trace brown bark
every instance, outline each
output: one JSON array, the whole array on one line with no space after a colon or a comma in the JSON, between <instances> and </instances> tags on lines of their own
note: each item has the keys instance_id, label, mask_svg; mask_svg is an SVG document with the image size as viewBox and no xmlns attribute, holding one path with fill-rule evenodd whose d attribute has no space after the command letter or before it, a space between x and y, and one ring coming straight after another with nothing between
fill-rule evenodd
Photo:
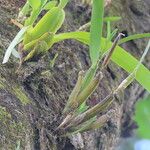
<instances>
[{"instance_id":1,"label":"brown bark","mask_svg":"<svg viewBox=\"0 0 150 150\"><path fill-rule=\"evenodd\" d=\"M0 135L0 149L5 150L13 149L17 145L17 141L20 141L21 148L27 150L72 150L76 149L93 150L114 150L121 136L129 136L132 129L132 118L134 105L137 99L146 93L144 89L135 81L130 87L125 90L125 93L120 93L119 98L119 102L115 100L109 111L108 109L103 113L106 113L111 110L110 114L112 118L104 128L82 134L78 134L67 138L60 138L53 132L62 120L61 114L69 95L75 84L79 70L86 70L89 65L88 48L80 43L68 39L67 41L54 45L47 55L33 62L29 62L22 66L21 71L17 74L15 71L19 63L13 58L7 65L0 65ZM148 0L139 1L121 0L114 0L110 6L108 6L106 14L111 16L116 15L121 16L123 19L113 26L118 27L120 31L122 31L127 34L150 32L150 15L149 11L150 1ZM2 62L4 51L16 33L18 29L9 22L10 18L14 18L18 9L19 2L15 4L16 0L9 2L0 0L0 34L1 38L0 43L0 61ZM97 103L110 93L114 87L115 87L125 78L126 74L123 70L119 68L111 61L104 73L104 78L97 90L91 97L90 99ZM70 2L66 9L67 15L65 23L60 31L73 31L89 20L90 7L82 5L80 1L76 0ZM146 39L134 41L122 45L135 56L139 58L146 44ZM58 51L59 55L53 68L49 67L49 62ZM147 67L150 67L150 61L147 56ZM27 101L31 101L25 105ZM4 117L1 117L2 113Z\"/></svg>"}]
</instances>

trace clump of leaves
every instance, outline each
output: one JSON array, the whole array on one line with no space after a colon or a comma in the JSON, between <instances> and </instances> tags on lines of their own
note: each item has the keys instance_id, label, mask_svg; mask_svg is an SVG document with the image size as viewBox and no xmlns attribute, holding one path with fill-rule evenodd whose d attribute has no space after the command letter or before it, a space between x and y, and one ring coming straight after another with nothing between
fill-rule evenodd
<instances>
[{"instance_id":1,"label":"clump of leaves","mask_svg":"<svg viewBox=\"0 0 150 150\"><path fill-rule=\"evenodd\" d=\"M138 126L137 133L138 136L145 139L150 139L150 129L149 131L150 123L150 116L149 118L150 114L150 98L146 98L146 99L141 100L136 103L135 110L134 120L136 121Z\"/></svg>"},{"instance_id":2,"label":"clump of leaves","mask_svg":"<svg viewBox=\"0 0 150 150\"><path fill-rule=\"evenodd\" d=\"M110 118L110 117L107 113L98 118L96 118L97 114L104 111L105 110L111 105L115 97L120 91L124 91L124 90L128 85L132 83L135 78L140 67L142 62L147 54L150 48L150 40L139 62L136 67L133 71L127 78L122 81L120 85L105 98L97 104L91 108L87 109L89 108L84 109L84 113L83 111L78 111L78 107L79 107L86 101L88 97L95 89L98 85L99 82L102 78L96 76L91 82L93 83L91 84L89 84L83 91L81 90L80 92L82 80L82 72L80 72L77 83L69 98L69 100L64 110L64 115L66 115L65 119L63 121L56 130L61 129L65 130L67 135L74 134L74 133L87 131L92 129L96 129L102 127ZM107 56L106 54L106 56L103 63L102 64L107 64L105 60L109 60L108 59L111 54L111 50ZM102 65L102 69L101 70L103 69L103 65ZM86 90L89 89L91 90ZM82 98L82 102L81 100Z\"/></svg>"},{"instance_id":3,"label":"clump of leaves","mask_svg":"<svg viewBox=\"0 0 150 150\"><path fill-rule=\"evenodd\" d=\"M32 0L28 0L24 7L20 13L19 17L22 15L26 15L28 12L31 16L29 17L23 21L24 25L21 25L21 29L18 33L17 35L9 46L5 54L3 61L3 64L7 62L12 52L15 56L20 58L20 62L21 64L26 61L30 59L35 55L37 55L41 53L45 53L53 44L53 40L54 36L59 29L63 23L65 18L65 13L63 9L66 5L68 1L69 0L61 0L57 5L56 1L53 1L47 2L47 0L37 0L39 1ZM35 22L37 19L40 13L40 12L46 8L47 12L36 24ZM18 47L18 51L15 50L16 45L20 45Z\"/></svg>"},{"instance_id":4,"label":"clump of leaves","mask_svg":"<svg viewBox=\"0 0 150 150\"><path fill-rule=\"evenodd\" d=\"M70 39L74 39L79 41L85 44L90 45L90 32L92 36L94 32L94 28L98 28L101 33L103 21L107 22L107 37L103 38L100 32L100 36L101 42L101 46L99 46L100 50L98 50L98 48L94 50L90 50L91 61L94 63L98 57L100 52L102 59L102 57L112 45L111 41L114 35L116 35L117 30L111 31L110 23L119 19L121 18L116 17L107 17L103 19L102 14L102 13L104 6L102 5L98 5L94 8L98 10L101 10L101 13L97 12L99 14L96 19L98 23L99 26L95 25L92 28L93 24L91 27L92 32L77 31L73 32L63 33L58 34L54 32L53 31L57 29L53 29L51 32L48 27L44 32L41 26L45 23L40 23L40 20L37 24L35 22L39 15L42 10L46 7L48 11L53 11L51 10L55 7L65 7L68 1L66 0L61 0L59 4L56 3L58 2L43 0L37 0L41 2L37 5L37 1L33 0L28 0L27 2L21 11L22 16L23 20L21 23L25 24L23 26L6 51L3 61L3 63L6 63L9 59L9 58L12 53L15 57L20 58L21 63L27 60L40 53L44 53L51 48L54 44L63 40ZM111 58L115 63L124 69L128 72L131 73L132 71L136 66L138 62L134 57L129 54L129 53L119 46L117 46L114 53ZM142 65L138 72L136 78L136 79L143 87L149 91L150 91L150 83L146 81L149 79L150 73L148 69ZM146 38L150 37L150 33L141 33L143 34L138 34L132 35L122 39L119 41L119 45L129 41L141 38ZM50 22L48 21L51 17L47 17L46 18L44 14L44 18L40 19L45 21L43 22ZM34 30L34 33L35 37L31 37L30 35ZM56 24L58 30L61 26L58 20L58 27ZM51 23L49 25L51 29L53 25L55 24ZM51 19L54 23L55 21L55 17ZM37 38L37 36L40 32L40 37ZM95 4L95 1L93 1L93 8ZM18 46L19 44L18 49L17 51L16 48L17 44ZM26 18L27 13L30 17ZM34 10L39 10L38 13ZM92 63L92 68L94 68L94 66ZM97 54L99 54L97 56L93 56ZM28 20L32 20L33 21L28 21ZM36 30L35 32L35 28L36 26ZM41 47L37 49L37 47ZM59 18L57 15L57 12L56 15ZM33 19L30 18L35 18ZM96 34L95 37L97 36ZM30 41L29 43L27 42ZM41 43L39 44L36 43ZM89 46L92 47L94 46Z\"/></svg>"}]
</instances>

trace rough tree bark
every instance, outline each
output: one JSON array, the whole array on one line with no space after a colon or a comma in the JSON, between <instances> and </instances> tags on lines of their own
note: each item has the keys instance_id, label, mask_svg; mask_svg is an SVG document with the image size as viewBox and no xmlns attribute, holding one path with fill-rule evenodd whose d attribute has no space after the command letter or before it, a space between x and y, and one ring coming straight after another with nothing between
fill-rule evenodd
<instances>
[{"instance_id":1,"label":"rough tree bark","mask_svg":"<svg viewBox=\"0 0 150 150\"><path fill-rule=\"evenodd\" d=\"M93 150L114 150L121 136L125 137L129 136L133 128L132 118L134 105L138 98L142 97L147 92L135 81L124 93L120 93L119 100L114 102L110 109L113 110L111 114L112 118L104 128L98 130L72 136L68 138L61 138L52 132L58 126L62 119L61 114L69 94L74 86L76 81L78 72L81 70L86 70L90 64L86 46L72 40L68 40L57 44L44 57L40 58L33 62L29 62L22 67L18 74L15 72L19 62L12 58L11 61L5 65L0 64L0 145L0 149L5 150L13 150L20 141L21 149L28 150L72 150L76 149ZM150 32L150 1L148 0L139 1L135 0L114 0L111 5L107 8L106 14L121 16L123 19L113 26L118 27L120 31L124 32L126 34ZM0 61L2 62L4 51L18 30L14 25L10 24L9 20L15 17L21 2L16 0L0 0L0 34L1 38L0 43ZM105 96L125 78L126 74L123 70L119 68L111 61L104 73L104 79L90 99L89 104L93 105L104 98ZM66 8L67 15L65 23L60 31L74 31L81 25L88 21L90 16L90 7L82 5L79 0L72 0ZM133 41L123 45L128 50L136 57L139 58L146 44L146 40L144 38L143 40ZM59 55L53 68L50 67L49 62L57 52ZM147 67L150 67L150 61L147 56ZM110 110L106 110L106 113Z\"/></svg>"}]
</instances>

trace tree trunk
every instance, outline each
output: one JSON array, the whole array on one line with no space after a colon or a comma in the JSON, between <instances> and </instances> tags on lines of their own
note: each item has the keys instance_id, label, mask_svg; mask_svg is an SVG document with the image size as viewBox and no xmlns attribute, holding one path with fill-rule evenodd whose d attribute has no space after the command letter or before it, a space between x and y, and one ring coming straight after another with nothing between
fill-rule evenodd
<instances>
[{"instance_id":1,"label":"tree trunk","mask_svg":"<svg viewBox=\"0 0 150 150\"><path fill-rule=\"evenodd\" d=\"M121 136L126 137L130 136L133 128L133 123L132 118L135 102L146 93L144 89L136 82L135 82L122 93L118 96L119 101L114 101L112 106L103 113L109 112L112 119L101 129L79 134L66 138L59 137L54 131L61 121L62 121L61 114L69 95L75 84L77 79L77 75L79 71L88 69L90 63L88 55L88 48L80 43L72 40L68 40L53 46L49 53L33 62L29 62L22 66L19 72L15 72L18 66L18 61L13 58L5 65L0 64L0 145L0 149L5 150L11 150L20 145L21 149L26 150L72 150L76 149L91 150L113 150L117 145ZM149 0L138 1L134 0L114 0L106 9L106 14L110 16L121 16L122 20L117 23L113 24L114 28L118 27L119 31L129 35L136 33L150 32L150 13L149 8L150 4ZM0 43L0 61L2 62L5 50L8 45L15 35L18 29L10 23L10 19L15 17L19 7L21 6L21 2L16 0L0 0L0 34L1 38ZM95 92L91 97L88 104L93 105L100 101L105 97L124 79L127 74L112 62L111 61L104 73L104 78ZM78 0L74 0L69 3L66 9L66 20L60 32L73 31L79 28L80 26L88 21L90 17L90 6L85 6ZM134 56L138 58L141 56L147 40L143 39L124 44L123 47L130 51ZM59 54L53 68L49 64L57 52ZM147 56L146 61L147 68L150 66L150 61Z\"/></svg>"}]
</instances>

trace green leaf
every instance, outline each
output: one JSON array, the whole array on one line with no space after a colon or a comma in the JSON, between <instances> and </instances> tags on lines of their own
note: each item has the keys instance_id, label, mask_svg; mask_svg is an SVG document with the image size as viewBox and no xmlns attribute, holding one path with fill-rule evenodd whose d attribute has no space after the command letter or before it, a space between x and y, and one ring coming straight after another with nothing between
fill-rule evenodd
<instances>
[{"instance_id":1,"label":"green leaf","mask_svg":"<svg viewBox=\"0 0 150 150\"><path fill-rule=\"evenodd\" d=\"M57 34L55 35L53 40L53 44L56 43L57 43L64 40L70 39L74 39L83 43L89 45L90 40L90 36L89 38L90 34L88 32L84 32L80 31L78 32L72 32Z\"/></svg>"},{"instance_id":2,"label":"green leaf","mask_svg":"<svg viewBox=\"0 0 150 150\"><path fill-rule=\"evenodd\" d=\"M110 21L109 22L117 21L121 19L121 17L115 17L117 16L113 17L104 17L103 21L106 22ZM89 22L83 25L79 28L80 32L82 30L84 30L91 26L91 22Z\"/></svg>"},{"instance_id":3,"label":"green leaf","mask_svg":"<svg viewBox=\"0 0 150 150\"><path fill-rule=\"evenodd\" d=\"M134 57L122 48L119 46L117 46L113 54L111 59L118 65L128 72L130 73L134 70L137 65L139 61ZM56 35L54 38L54 43L57 42L67 39L74 39L79 41L85 44L89 45L90 40L90 36L88 32L72 32L68 33L65 33ZM143 65L142 64L137 72L136 79L144 88L150 92L150 82L148 82L150 79L150 71ZM102 44L102 48L104 51L106 40L108 39L103 38L101 39ZM110 48L112 45L112 43L110 42L108 42L108 46L106 47ZM107 52L105 51L101 52L103 53Z\"/></svg>"},{"instance_id":4,"label":"green leaf","mask_svg":"<svg viewBox=\"0 0 150 150\"><path fill-rule=\"evenodd\" d=\"M5 53L5 55L3 59L3 63L2 61L3 64L7 62L8 62L10 56L15 47L22 39L22 37L28 28L29 27L23 27L18 33L11 43L10 44L8 48Z\"/></svg>"},{"instance_id":5,"label":"green leaf","mask_svg":"<svg viewBox=\"0 0 150 150\"><path fill-rule=\"evenodd\" d=\"M150 139L150 98L146 98L148 99L141 100L136 103L135 109L135 113L134 120L137 122L138 126L137 133L141 138Z\"/></svg>"},{"instance_id":6,"label":"green leaf","mask_svg":"<svg viewBox=\"0 0 150 150\"><path fill-rule=\"evenodd\" d=\"M51 1L49 2L45 5L43 9L48 10L49 10L54 7L56 6L57 2L58 1Z\"/></svg>"},{"instance_id":7,"label":"green leaf","mask_svg":"<svg viewBox=\"0 0 150 150\"><path fill-rule=\"evenodd\" d=\"M140 60L136 68L135 69L135 75L137 71L144 60L147 54L150 49L150 40L149 40L147 45L141 58L140 59Z\"/></svg>"},{"instance_id":8,"label":"green leaf","mask_svg":"<svg viewBox=\"0 0 150 150\"><path fill-rule=\"evenodd\" d=\"M144 33L140 34L135 34L122 39L119 41L119 44L122 44L129 41L143 38L150 38L150 33Z\"/></svg>"},{"instance_id":9,"label":"green leaf","mask_svg":"<svg viewBox=\"0 0 150 150\"><path fill-rule=\"evenodd\" d=\"M111 34L111 28L110 21L107 21L107 37L108 41L109 41Z\"/></svg>"},{"instance_id":10,"label":"green leaf","mask_svg":"<svg viewBox=\"0 0 150 150\"><path fill-rule=\"evenodd\" d=\"M107 40L111 41L113 37L117 34L118 30L119 29L114 29L110 35L109 39Z\"/></svg>"},{"instance_id":11,"label":"green leaf","mask_svg":"<svg viewBox=\"0 0 150 150\"><path fill-rule=\"evenodd\" d=\"M29 18L27 18L25 22L25 26L33 25L34 21L35 22L42 10L43 4L44 6L47 1L48 0L28 0L33 10L32 11Z\"/></svg>"},{"instance_id":12,"label":"green leaf","mask_svg":"<svg viewBox=\"0 0 150 150\"><path fill-rule=\"evenodd\" d=\"M28 0L29 3L31 7L35 10L40 8L41 4L41 0Z\"/></svg>"},{"instance_id":13,"label":"green leaf","mask_svg":"<svg viewBox=\"0 0 150 150\"><path fill-rule=\"evenodd\" d=\"M30 11L30 5L28 1L27 1L23 7L19 12L18 17L20 17L21 18L26 16Z\"/></svg>"},{"instance_id":14,"label":"green leaf","mask_svg":"<svg viewBox=\"0 0 150 150\"><path fill-rule=\"evenodd\" d=\"M90 107L88 106L84 103L82 104L81 104L77 111L78 115L79 114L84 112Z\"/></svg>"},{"instance_id":15,"label":"green leaf","mask_svg":"<svg viewBox=\"0 0 150 150\"><path fill-rule=\"evenodd\" d=\"M58 7L63 9L67 4L69 0L60 0Z\"/></svg>"},{"instance_id":16,"label":"green leaf","mask_svg":"<svg viewBox=\"0 0 150 150\"><path fill-rule=\"evenodd\" d=\"M41 0L41 7L45 6L48 0Z\"/></svg>"},{"instance_id":17,"label":"green leaf","mask_svg":"<svg viewBox=\"0 0 150 150\"><path fill-rule=\"evenodd\" d=\"M104 21L106 22L110 21L111 22L117 21L121 19L121 17L113 16L111 17L104 17Z\"/></svg>"},{"instance_id":18,"label":"green leaf","mask_svg":"<svg viewBox=\"0 0 150 150\"><path fill-rule=\"evenodd\" d=\"M47 0L35 0L37 1L33 0L29 0L30 2L30 4L33 9L31 13L29 18L27 18L25 22L25 26L33 25L36 20L41 12L44 8L47 2Z\"/></svg>"},{"instance_id":19,"label":"green leaf","mask_svg":"<svg viewBox=\"0 0 150 150\"><path fill-rule=\"evenodd\" d=\"M90 32L90 56L92 63L93 66L95 66L99 60L101 51L101 40L102 34L103 22L104 6L104 0L93 0L92 11L91 25Z\"/></svg>"},{"instance_id":20,"label":"green leaf","mask_svg":"<svg viewBox=\"0 0 150 150\"><path fill-rule=\"evenodd\" d=\"M41 9L35 9L31 12L31 16L28 18L27 18L25 22L25 26L28 26L33 24L38 17L39 13L40 15Z\"/></svg>"},{"instance_id":21,"label":"green leaf","mask_svg":"<svg viewBox=\"0 0 150 150\"><path fill-rule=\"evenodd\" d=\"M142 63L145 58L145 57L147 54L150 48L150 39L149 41L144 51L144 52L141 57L140 60L137 65L134 69L129 75L127 78L122 81L122 82L115 91L115 93L119 93L117 92L120 91L121 89L121 91L125 89L126 87L132 83L135 78L138 71Z\"/></svg>"},{"instance_id":22,"label":"green leaf","mask_svg":"<svg viewBox=\"0 0 150 150\"><path fill-rule=\"evenodd\" d=\"M128 72L130 73L134 70L138 63L138 60L130 54L124 50L124 49L118 46L114 52L114 54L113 54L111 59L118 65ZM150 82L148 82L150 79L150 71L143 65L141 65L138 70L136 75L136 79L144 88L150 92Z\"/></svg>"},{"instance_id":23,"label":"green leaf","mask_svg":"<svg viewBox=\"0 0 150 150\"><path fill-rule=\"evenodd\" d=\"M85 89L89 84L94 77L96 73L97 69L97 64L96 66L92 66L88 69L86 73L83 81L81 90Z\"/></svg>"}]
</instances>

